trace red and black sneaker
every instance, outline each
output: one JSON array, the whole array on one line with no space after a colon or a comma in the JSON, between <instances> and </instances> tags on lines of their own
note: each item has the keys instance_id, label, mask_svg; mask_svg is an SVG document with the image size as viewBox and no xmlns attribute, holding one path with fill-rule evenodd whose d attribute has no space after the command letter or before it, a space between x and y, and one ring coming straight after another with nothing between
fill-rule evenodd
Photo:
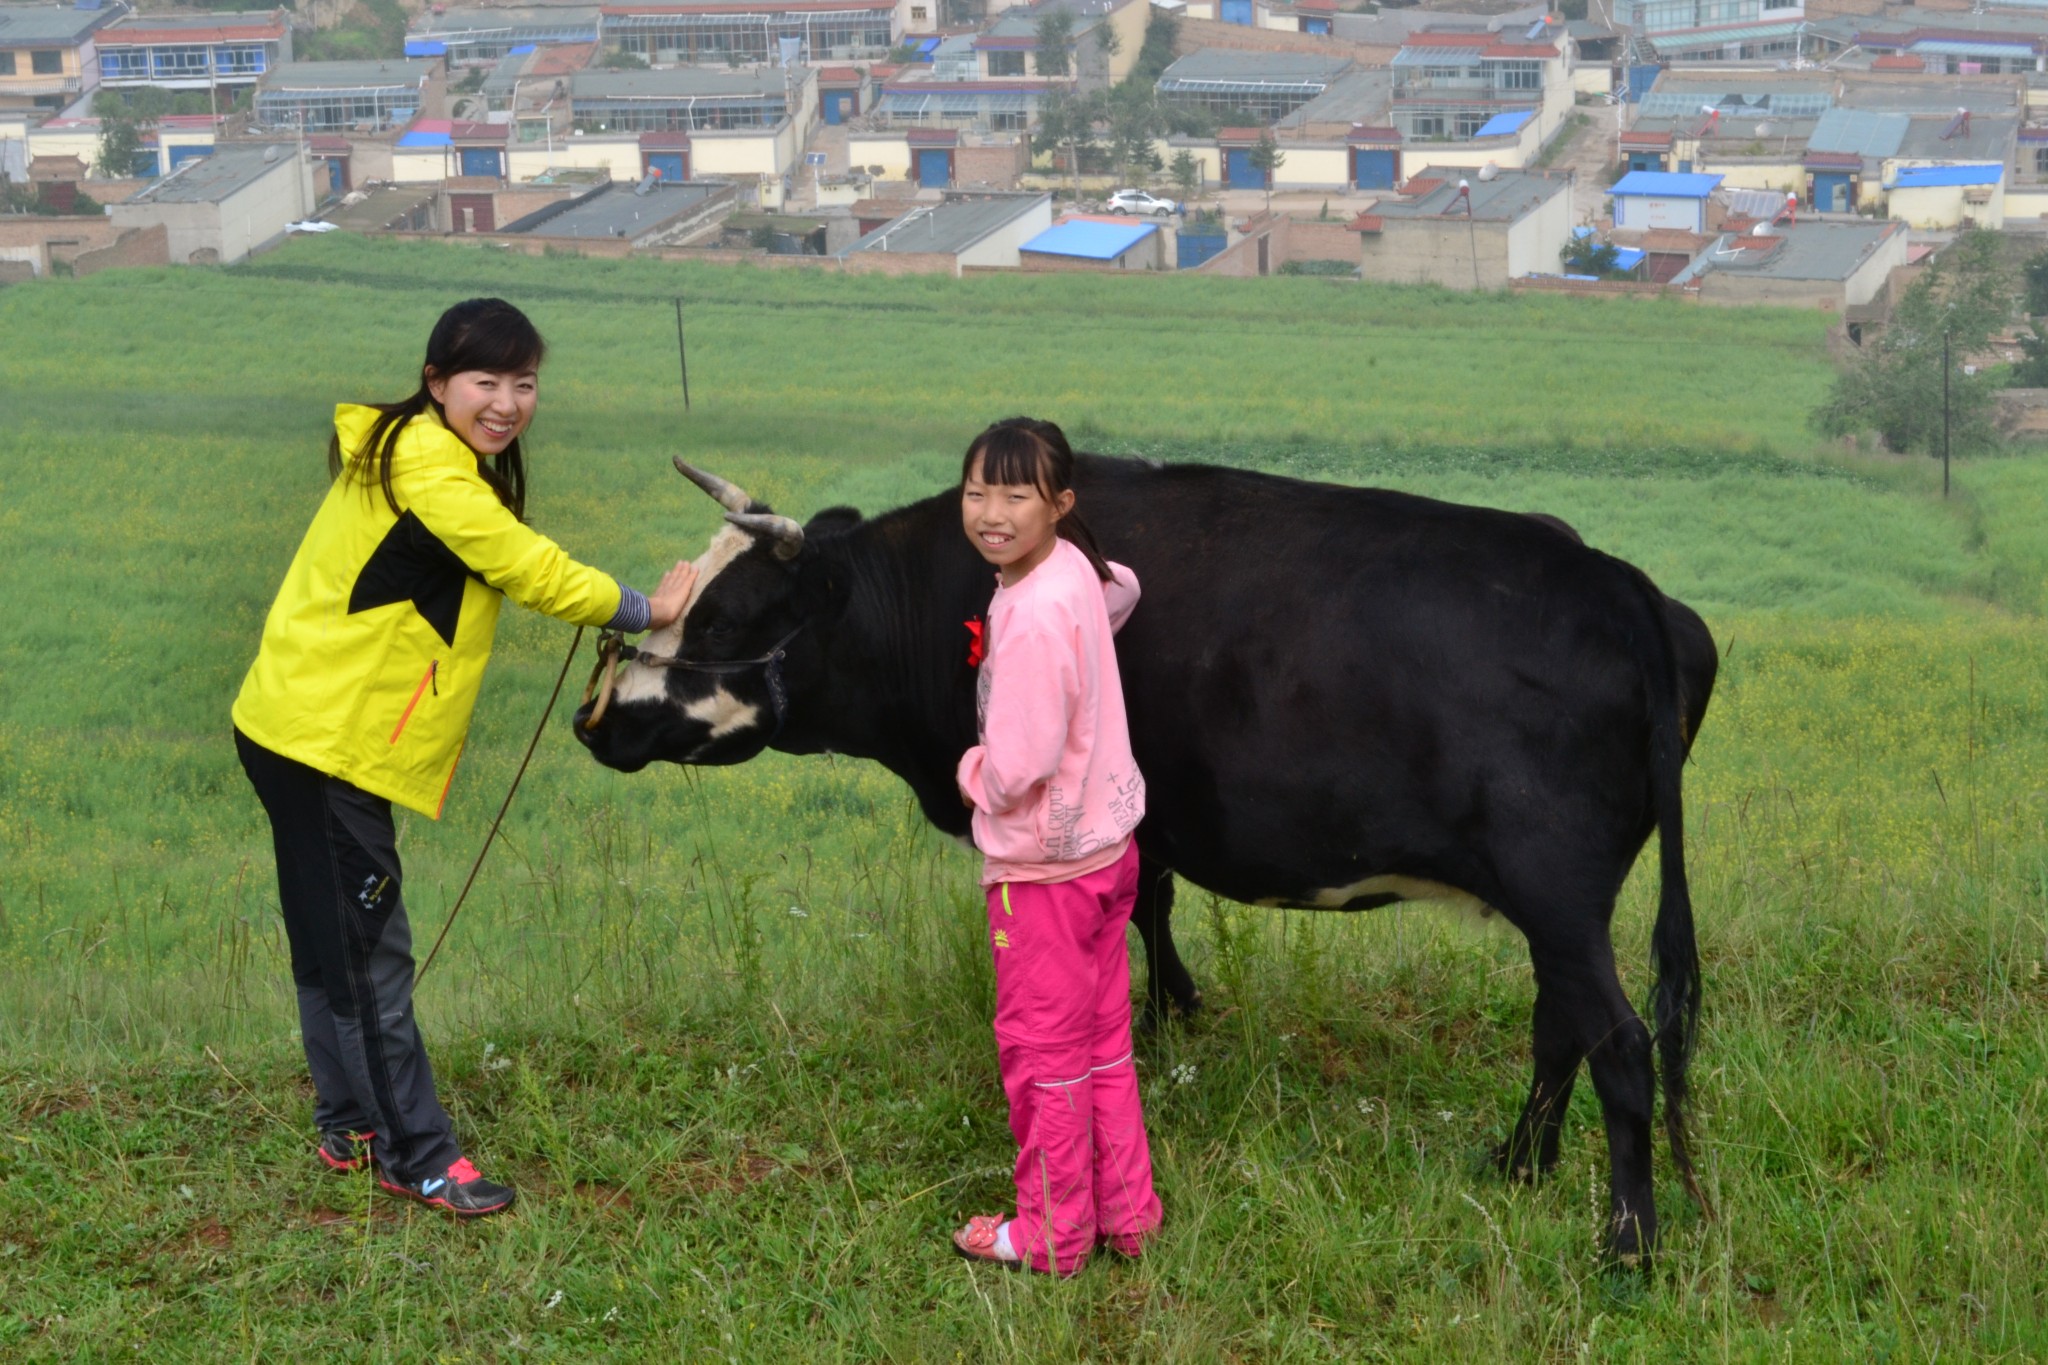
<instances>
[{"instance_id":1,"label":"red and black sneaker","mask_svg":"<svg viewBox=\"0 0 2048 1365\"><path fill-rule=\"evenodd\" d=\"M380 1177L379 1183L389 1191L464 1217L478 1217L498 1213L510 1208L516 1199L516 1192L510 1187L485 1180L465 1156L452 1163L443 1175L400 1184Z\"/></svg>"},{"instance_id":2,"label":"red and black sneaker","mask_svg":"<svg viewBox=\"0 0 2048 1365\"><path fill-rule=\"evenodd\" d=\"M331 1130L322 1133L316 1148L317 1155L331 1169L342 1172L354 1172L372 1163L368 1145L376 1134L369 1131Z\"/></svg>"}]
</instances>

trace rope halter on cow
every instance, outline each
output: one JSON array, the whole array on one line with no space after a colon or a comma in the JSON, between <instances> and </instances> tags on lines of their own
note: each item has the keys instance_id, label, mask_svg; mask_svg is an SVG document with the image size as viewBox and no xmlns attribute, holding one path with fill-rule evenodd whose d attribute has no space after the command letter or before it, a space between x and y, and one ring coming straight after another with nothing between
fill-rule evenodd
<instances>
[{"instance_id":1,"label":"rope halter on cow","mask_svg":"<svg viewBox=\"0 0 2048 1365\"><path fill-rule=\"evenodd\" d=\"M582 726L593 732L605 716L615 688L618 665L623 661L648 666L714 674L732 674L762 668L776 723L766 742L771 744L780 734L786 718L788 698L781 671L788 645L805 626L802 622L773 645L768 653L755 659L730 661L697 661L678 655L655 655L628 644L621 633L606 631L597 636L598 657L584 691L583 703L592 707ZM793 559L803 550L804 530L794 519L772 513L751 511L755 501L740 487L674 457L674 467L725 508L725 520L749 533L771 537L775 558L785 561Z\"/></svg>"}]
</instances>

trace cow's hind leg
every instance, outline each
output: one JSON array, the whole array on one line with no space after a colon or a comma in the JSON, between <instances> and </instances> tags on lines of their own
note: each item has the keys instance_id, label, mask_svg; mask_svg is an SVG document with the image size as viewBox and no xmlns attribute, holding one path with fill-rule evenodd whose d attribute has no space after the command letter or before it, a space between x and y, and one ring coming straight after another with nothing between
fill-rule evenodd
<instances>
[{"instance_id":1,"label":"cow's hind leg","mask_svg":"<svg viewBox=\"0 0 2048 1365\"><path fill-rule=\"evenodd\" d=\"M1495 1150L1495 1158L1503 1173L1517 1180L1532 1181L1550 1173L1559 1161L1560 1132L1584 1052L1569 1013L1555 991L1539 989L1533 1012L1533 1045L1534 1075L1528 1099L1508 1141Z\"/></svg>"},{"instance_id":2,"label":"cow's hind leg","mask_svg":"<svg viewBox=\"0 0 2048 1365\"><path fill-rule=\"evenodd\" d=\"M1567 1037L1585 1057L1602 1108L1610 1155L1610 1195L1609 1248L1617 1263L1636 1266L1653 1249L1657 1228L1653 1191L1651 1131L1654 1079L1650 1033L1629 1002L1616 973L1605 915L1540 920L1528 931L1538 992L1540 1018L1549 1016L1554 1040ZM1562 1100L1562 1090L1543 1117L1554 1126ZM1552 1079L1564 1053L1560 1043L1549 1059ZM1539 1052L1536 1085L1544 1085L1546 1062ZM1546 1025L1538 1023L1539 1048Z\"/></svg>"},{"instance_id":3,"label":"cow's hind leg","mask_svg":"<svg viewBox=\"0 0 2048 1365\"><path fill-rule=\"evenodd\" d=\"M1172 936L1171 920L1174 898L1174 882L1171 870L1141 855L1138 890L1131 921L1140 935L1147 959L1146 1001L1139 1025L1149 1032L1176 1010L1183 1014L1192 1014L1201 1007L1202 996L1180 958Z\"/></svg>"}]
</instances>

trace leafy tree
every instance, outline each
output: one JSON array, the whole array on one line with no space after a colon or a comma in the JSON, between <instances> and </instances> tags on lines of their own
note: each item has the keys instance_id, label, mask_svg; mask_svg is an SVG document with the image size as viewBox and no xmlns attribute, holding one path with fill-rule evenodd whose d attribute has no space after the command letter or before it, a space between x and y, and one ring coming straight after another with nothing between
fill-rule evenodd
<instances>
[{"instance_id":1,"label":"leafy tree","mask_svg":"<svg viewBox=\"0 0 2048 1365\"><path fill-rule=\"evenodd\" d=\"M1560 252L1561 263L1568 273L1605 278L1617 272L1618 249L1610 243L1601 242L1589 235L1583 238L1572 238Z\"/></svg>"},{"instance_id":2,"label":"leafy tree","mask_svg":"<svg viewBox=\"0 0 2048 1365\"><path fill-rule=\"evenodd\" d=\"M95 164L101 176L110 179L125 178L134 175L137 158L142 145L140 129L134 118L123 109L119 112L101 116L101 135Z\"/></svg>"},{"instance_id":3,"label":"leafy tree","mask_svg":"<svg viewBox=\"0 0 2048 1365\"><path fill-rule=\"evenodd\" d=\"M1101 112L1108 127L1108 142L1119 180L1130 180L1134 171L1156 172L1164 167L1156 151L1156 141L1168 131L1167 117L1155 94L1148 88L1127 82L1108 93L1102 101Z\"/></svg>"},{"instance_id":4,"label":"leafy tree","mask_svg":"<svg viewBox=\"0 0 2048 1365\"><path fill-rule=\"evenodd\" d=\"M1183 148L1173 158L1169 170L1174 185L1183 201L1192 198L1200 188L1204 178L1201 164L1190 150Z\"/></svg>"},{"instance_id":5,"label":"leafy tree","mask_svg":"<svg viewBox=\"0 0 2048 1365\"><path fill-rule=\"evenodd\" d=\"M1078 193L1079 164L1083 154L1093 146L1096 136L1097 96L1081 97L1056 89L1049 92L1040 105L1038 113L1038 136L1043 144L1054 150L1056 160L1063 156L1070 178L1070 193Z\"/></svg>"},{"instance_id":6,"label":"leafy tree","mask_svg":"<svg viewBox=\"0 0 2048 1365\"><path fill-rule=\"evenodd\" d=\"M2010 286L1999 263L1997 235L1974 229L1965 231L1904 293L1888 327L1837 380L1828 400L1813 414L1813 423L1824 435L1843 436L1874 429L1889 450L1940 455L1943 429L1944 339L1948 342L1949 429L1955 451L1983 450L1996 442L1994 382L1988 370L1965 373L1963 358L1982 348L2010 316Z\"/></svg>"},{"instance_id":7,"label":"leafy tree","mask_svg":"<svg viewBox=\"0 0 2048 1365\"><path fill-rule=\"evenodd\" d=\"M1269 130L1262 133L1258 142L1249 152L1247 158L1252 167L1260 172L1265 185L1267 205L1270 209L1274 173L1285 163L1285 157Z\"/></svg>"},{"instance_id":8,"label":"leafy tree","mask_svg":"<svg viewBox=\"0 0 2048 1365\"><path fill-rule=\"evenodd\" d=\"M622 49L612 49L603 53L594 64L600 68L620 70L636 70L649 69L650 61L646 56Z\"/></svg>"},{"instance_id":9,"label":"leafy tree","mask_svg":"<svg viewBox=\"0 0 2048 1365\"><path fill-rule=\"evenodd\" d=\"M2048 251L2043 251L2031 257L2023 268L2025 313L2035 316L2048 315Z\"/></svg>"},{"instance_id":10,"label":"leafy tree","mask_svg":"<svg viewBox=\"0 0 2048 1365\"><path fill-rule=\"evenodd\" d=\"M1122 52L1122 38L1106 16L1103 22L1095 30L1098 46L1106 57L1114 57Z\"/></svg>"},{"instance_id":11,"label":"leafy tree","mask_svg":"<svg viewBox=\"0 0 2048 1365\"><path fill-rule=\"evenodd\" d=\"M1049 76L1067 76L1070 71L1069 46L1072 37L1073 17L1071 12L1062 7L1048 11L1039 21L1036 30L1036 63L1039 74Z\"/></svg>"},{"instance_id":12,"label":"leafy tree","mask_svg":"<svg viewBox=\"0 0 2048 1365\"><path fill-rule=\"evenodd\" d=\"M1177 14L1154 7L1150 11L1146 28L1137 59L1127 80L1153 85L1175 59L1175 52L1179 36L1180 22Z\"/></svg>"},{"instance_id":13,"label":"leafy tree","mask_svg":"<svg viewBox=\"0 0 2048 1365\"><path fill-rule=\"evenodd\" d=\"M2017 341L2025 357L2011 368L2008 383L2010 387L2033 388L2048 388L2048 332L2044 332L2040 320L2030 321L2028 333L2020 335Z\"/></svg>"}]
</instances>

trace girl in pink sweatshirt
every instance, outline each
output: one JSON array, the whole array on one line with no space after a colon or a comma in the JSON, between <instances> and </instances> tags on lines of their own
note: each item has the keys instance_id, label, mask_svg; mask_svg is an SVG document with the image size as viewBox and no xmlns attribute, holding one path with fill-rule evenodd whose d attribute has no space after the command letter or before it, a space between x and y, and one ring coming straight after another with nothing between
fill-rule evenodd
<instances>
[{"instance_id":1,"label":"girl in pink sweatshirt","mask_svg":"<svg viewBox=\"0 0 2048 1365\"><path fill-rule=\"evenodd\" d=\"M1077 1271L1099 1243L1133 1257L1161 1222L1132 1057L1130 979L1125 933L1136 895L1138 856L1131 834L1144 812L1144 782L1132 758L1113 636L1140 596L1131 571L1105 561L1074 514L1073 453L1058 426L1018 417L996 424L972 442L963 465L962 513L968 539L998 571L978 680L979 743L963 755L956 774L981 853L997 988L994 1029L1017 1155L1015 1215L975 1217L953 1237L964 1256L1066 1275Z\"/></svg>"}]
</instances>

